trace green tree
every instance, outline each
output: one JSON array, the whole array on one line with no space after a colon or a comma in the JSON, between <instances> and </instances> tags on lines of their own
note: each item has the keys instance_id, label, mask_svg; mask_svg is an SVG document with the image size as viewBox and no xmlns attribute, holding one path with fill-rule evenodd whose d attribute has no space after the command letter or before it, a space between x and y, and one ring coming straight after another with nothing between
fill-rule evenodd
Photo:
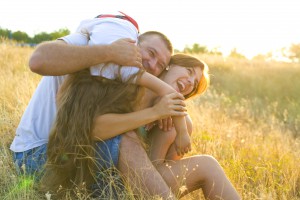
<instances>
[{"instance_id":1,"label":"green tree","mask_svg":"<svg viewBox=\"0 0 300 200\"><path fill-rule=\"evenodd\" d=\"M234 48L233 50L232 48L230 55L229 53L229 57L237 58L246 59L246 57L240 53L238 52L236 48Z\"/></svg>"},{"instance_id":2,"label":"green tree","mask_svg":"<svg viewBox=\"0 0 300 200\"><path fill-rule=\"evenodd\" d=\"M52 38L52 40L55 40L56 39L67 35L71 33L70 32L68 29L64 28L65 29L60 29L57 31L55 31L51 33L50 34Z\"/></svg>"},{"instance_id":3,"label":"green tree","mask_svg":"<svg viewBox=\"0 0 300 200\"><path fill-rule=\"evenodd\" d=\"M49 34L45 32L42 32L37 34L33 37L32 42L37 44L45 41L49 41L53 40L51 34Z\"/></svg>"},{"instance_id":4,"label":"green tree","mask_svg":"<svg viewBox=\"0 0 300 200\"><path fill-rule=\"evenodd\" d=\"M267 56L262 54L258 54L254 56L253 56L252 60L263 61L267 60Z\"/></svg>"},{"instance_id":5,"label":"green tree","mask_svg":"<svg viewBox=\"0 0 300 200\"><path fill-rule=\"evenodd\" d=\"M5 29L0 28L0 37L10 38L11 40L12 34L11 30Z\"/></svg>"},{"instance_id":6,"label":"green tree","mask_svg":"<svg viewBox=\"0 0 300 200\"><path fill-rule=\"evenodd\" d=\"M12 39L17 41L20 42L28 43L30 42L30 38L27 33L20 31L15 31L17 32L13 32L12 35Z\"/></svg>"},{"instance_id":7,"label":"green tree","mask_svg":"<svg viewBox=\"0 0 300 200\"><path fill-rule=\"evenodd\" d=\"M181 53L183 52L177 49L174 49L174 53L176 54L177 53Z\"/></svg>"},{"instance_id":8,"label":"green tree","mask_svg":"<svg viewBox=\"0 0 300 200\"><path fill-rule=\"evenodd\" d=\"M195 54L204 53L208 53L208 50L206 46L202 46L196 43L195 43L191 46L193 47L186 46L183 51L185 53Z\"/></svg>"},{"instance_id":9,"label":"green tree","mask_svg":"<svg viewBox=\"0 0 300 200\"><path fill-rule=\"evenodd\" d=\"M298 44L292 44L289 49L289 58L294 62L300 62L300 43Z\"/></svg>"},{"instance_id":10,"label":"green tree","mask_svg":"<svg viewBox=\"0 0 300 200\"><path fill-rule=\"evenodd\" d=\"M214 55L217 55L222 56L223 55L221 51L216 47L212 49L207 53Z\"/></svg>"},{"instance_id":11,"label":"green tree","mask_svg":"<svg viewBox=\"0 0 300 200\"><path fill-rule=\"evenodd\" d=\"M188 46L186 45L184 49L183 48L183 53L190 53L191 54L192 53L192 49Z\"/></svg>"}]
</instances>

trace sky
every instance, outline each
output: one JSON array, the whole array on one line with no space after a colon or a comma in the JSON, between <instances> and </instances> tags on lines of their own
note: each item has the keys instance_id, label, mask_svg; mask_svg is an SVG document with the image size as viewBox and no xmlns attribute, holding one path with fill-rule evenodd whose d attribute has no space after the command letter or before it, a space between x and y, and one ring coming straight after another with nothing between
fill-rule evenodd
<instances>
[{"instance_id":1,"label":"sky","mask_svg":"<svg viewBox=\"0 0 300 200\"><path fill-rule=\"evenodd\" d=\"M152 30L160 31L169 37L176 49L181 50L187 45L192 45L195 43L206 46L210 49L217 48L225 54L228 54L234 47L239 52L250 58L258 54L265 54L273 50L278 50L284 47L288 47L293 43L300 43L300 0L183 0L151 0L147 1L135 0L85 0L81 1L67 0L53 0L49 1L37 0L3 0L0 4L0 27L14 31L21 31L25 32L31 36L44 31L49 33L57 30L61 28L68 28L72 33L82 20L95 17L99 14L107 13L115 13L120 10L131 16L138 22L141 32Z\"/></svg>"}]
</instances>

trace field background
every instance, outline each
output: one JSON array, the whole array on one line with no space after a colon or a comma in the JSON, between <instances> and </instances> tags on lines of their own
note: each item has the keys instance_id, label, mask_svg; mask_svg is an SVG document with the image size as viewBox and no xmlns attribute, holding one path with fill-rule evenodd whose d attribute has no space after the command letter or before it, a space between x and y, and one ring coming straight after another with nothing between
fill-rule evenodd
<instances>
[{"instance_id":1,"label":"field background","mask_svg":"<svg viewBox=\"0 0 300 200\"><path fill-rule=\"evenodd\" d=\"M206 55L194 55L205 61L210 66L211 85L207 92L200 97L188 102L188 109L194 122L193 143L193 151L189 154L208 154L214 156L220 163L235 187L245 200L251 199L293 200L300 199L300 90L300 64L292 64L269 61L257 60L250 61L245 59L231 58L224 58L220 56ZM7 41L1 41L0 46L0 163L0 199L46 199L45 194L38 194L33 188L32 180L25 177L17 177L13 167L9 146L13 138L20 119L41 77L31 72L27 65L29 56L34 49L27 47L20 47ZM182 199L202 199L201 191L196 191Z\"/></svg>"}]
</instances>

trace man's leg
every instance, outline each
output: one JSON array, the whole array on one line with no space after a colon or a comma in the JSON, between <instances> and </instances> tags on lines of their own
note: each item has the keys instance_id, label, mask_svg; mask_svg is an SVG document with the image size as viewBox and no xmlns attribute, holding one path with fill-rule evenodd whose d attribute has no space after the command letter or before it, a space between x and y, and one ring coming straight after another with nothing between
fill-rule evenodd
<instances>
[{"instance_id":1,"label":"man's leg","mask_svg":"<svg viewBox=\"0 0 300 200\"><path fill-rule=\"evenodd\" d=\"M155 166L159 164L163 164L166 160L178 160L182 158L182 156L178 156L176 151L175 148L174 142L176 137L176 131L174 127L170 130L169 131L165 131L161 130L158 126L156 126L148 133L148 137L147 142L149 145L149 154L148 152L151 161L152 161Z\"/></svg>"},{"instance_id":2,"label":"man's leg","mask_svg":"<svg viewBox=\"0 0 300 200\"><path fill-rule=\"evenodd\" d=\"M47 144L42 145L26 151L24 152L13 152L13 158L18 174L20 174L32 176L37 180L39 180L43 172L44 166L46 162L46 157Z\"/></svg>"},{"instance_id":3,"label":"man's leg","mask_svg":"<svg viewBox=\"0 0 300 200\"><path fill-rule=\"evenodd\" d=\"M124 189L124 185L121 177L116 169L118 163L119 151L119 146L122 136L121 134L116 137L102 141L97 141L95 144L96 155L95 156L97 166L95 171L96 175L96 183L92 185L93 195L95 197L115 199L123 199L123 190L126 196L126 192Z\"/></svg>"},{"instance_id":4,"label":"man's leg","mask_svg":"<svg viewBox=\"0 0 300 200\"><path fill-rule=\"evenodd\" d=\"M120 146L120 153L118 167L120 171L124 177L130 185L136 194L147 194L153 196L158 195L166 199L175 199L174 195L172 194L171 190L162 177L153 165L135 132L129 132L123 135Z\"/></svg>"}]
</instances>

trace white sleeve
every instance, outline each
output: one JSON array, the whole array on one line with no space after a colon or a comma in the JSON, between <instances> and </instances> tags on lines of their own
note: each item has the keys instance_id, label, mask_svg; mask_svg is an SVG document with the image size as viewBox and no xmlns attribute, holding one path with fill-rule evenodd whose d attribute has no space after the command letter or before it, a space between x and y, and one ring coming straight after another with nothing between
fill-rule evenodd
<instances>
[{"instance_id":1,"label":"white sleeve","mask_svg":"<svg viewBox=\"0 0 300 200\"><path fill-rule=\"evenodd\" d=\"M109 66L105 67L102 69L101 70L101 75L99 76L104 77L113 80L114 80L119 76L121 76L121 81L123 82L127 82L131 76L136 74L138 73L140 69L136 67L130 67L126 66L122 67L117 65L111 64L109 62ZM136 76L132 81L131 83L135 84L136 82ZM120 67L120 71L119 73L119 69Z\"/></svg>"},{"instance_id":2,"label":"white sleeve","mask_svg":"<svg viewBox=\"0 0 300 200\"><path fill-rule=\"evenodd\" d=\"M70 34L66 36L59 38L59 40L64 40L65 42L69 44L81 46L88 45L89 37L88 31L86 30L85 29L86 23L90 20L85 20L81 22L75 33Z\"/></svg>"},{"instance_id":3,"label":"white sleeve","mask_svg":"<svg viewBox=\"0 0 300 200\"><path fill-rule=\"evenodd\" d=\"M69 44L78 45L103 45L110 44L119 39L124 38L130 38L137 41L138 37L138 31L132 23L128 21L122 19L116 18L95 18L82 21L77 29L75 33L69 35L61 38ZM106 78L114 80L118 77L119 67L121 67L121 78L123 82L127 81L130 77L138 72L139 68L135 67L125 66L122 67L116 64L112 63L107 63L105 64L101 64L94 66L90 67L91 75L97 76L101 76Z\"/></svg>"},{"instance_id":4,"label":"white sleeve","mask_svg":"<svg viewBox=\"0 0 300 200\"><path fill-rule=\"evenodd\" d=\"M138 73L140 69L136 67L132 67L124 66L125 67L121 67L121 74L122 82L124 82L128 81L128 80L133 74L137 74ZM136 82L136 78L138 77L135 77L134 81L133 79L133 84L137 83Z\"/></svg>"},{"instance_id":5,"label":"white sleeve","mask_svg":"<svg viewBox=\"0 0 300 200\"><path fill-rule=\"evenodd\" d=\"M81 34L77 33L72 33L72 34L59 38L59 40L63 40L64 41L68 44L80 46L83 46L88 44L88 38L85 36Z\"/></svg>"},{"instance_id":6,"label":"white sleeve","mask_svg":"<svg viewBox=\"0 0 300 200\"><path fill-rule=\"evenodd\" d=\"M130 38L137 41L138 36L138 32L132 23L122 19L114 18L97 18L87 22L85 27L83 29L84 31L88 31L89 37L90 35L89 45L110 44L119 39L124 38ZM114 63L108 63L107 65L101 64L94 66L90 67L90 71L92 75L97 76L102 76L113 80L117 78L118 76L119 67L121 67L121 78L123 82L128 80L132 75L136 74L140 70L136 67L122 67Z\"/></svg>"}]
</instances>

